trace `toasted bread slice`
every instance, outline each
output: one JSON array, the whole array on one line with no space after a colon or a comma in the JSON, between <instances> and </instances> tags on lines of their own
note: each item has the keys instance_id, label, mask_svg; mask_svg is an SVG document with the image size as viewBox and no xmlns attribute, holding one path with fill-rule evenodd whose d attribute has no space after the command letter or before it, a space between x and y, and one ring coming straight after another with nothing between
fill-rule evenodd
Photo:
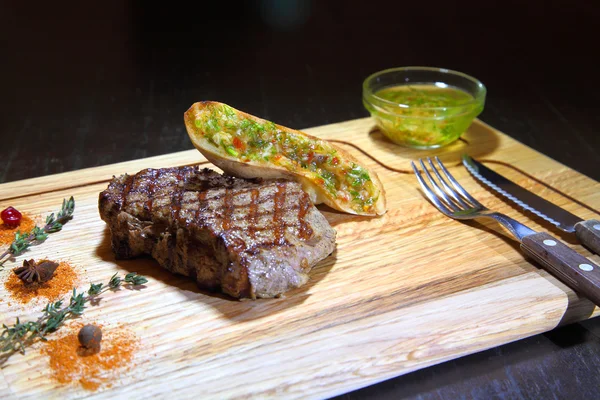
<instances>
[{"instance_id":1,"label":"toasted bread slice","mask_svg":"<svg viewBox=\"0 0 600 400\"><path fill-rule=\"evenodd\" d=\"M266 179L275 178L286 178L299 182L314 204L324 203L333 208L348 213L360 215L383 215L386 211L385 191L375 172L371 171L346 151L326 141L297 130L290 129L237 110L223 103L205 101L195 103L184 113L184 120L187 131L194 146L211 162L230 175L246 178L262 177Z\"/></svg>"}]
</instances>

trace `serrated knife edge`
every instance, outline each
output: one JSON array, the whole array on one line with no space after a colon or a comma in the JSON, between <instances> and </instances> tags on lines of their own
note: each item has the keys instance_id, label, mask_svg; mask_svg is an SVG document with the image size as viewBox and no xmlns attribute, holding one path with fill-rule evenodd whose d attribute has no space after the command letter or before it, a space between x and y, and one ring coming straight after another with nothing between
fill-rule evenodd
<instances>
[{"instance_id":1,"label":"serrated knife edge","mask_svg":"<svg viewBox=\"0 0 600 400\"><path fill-rule=\"evenodd\" d=\"M471 158L467 156L463 156L463 163L469 172L474 175L477 179L490 188L508 199L524 209L562 229L569 232L575 232L574 226L566 226L559 221L554 219L525 203L516 197L507 192L480 174L476 165L474 165ZM514 182L509 182L517 186Z\"/></svg>"}]
</instances>

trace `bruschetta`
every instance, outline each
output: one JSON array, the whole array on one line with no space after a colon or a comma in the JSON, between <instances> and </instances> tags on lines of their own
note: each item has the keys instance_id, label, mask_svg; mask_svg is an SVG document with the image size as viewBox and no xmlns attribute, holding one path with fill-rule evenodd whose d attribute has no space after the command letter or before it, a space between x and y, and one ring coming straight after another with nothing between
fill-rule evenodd
<instances>
[{"instance_id":1,"label":"bruschetta","mask_svg":"<svg viewBox=\"0 0 600 400\"><path fill-rule=\"evenodd\" d=\"M286 178L299 182L314 204L324 203L334 209L353 214L374 216L386 213L385 191L382 184L374 171L370 170L349 153L327 141L297 130L291 129L237 110L225 104L211 101L195 102L184 114L185 127L194 146L211 162L228 174L245 178L261 177L265 179Z\"/></svg>"}]
</instances>

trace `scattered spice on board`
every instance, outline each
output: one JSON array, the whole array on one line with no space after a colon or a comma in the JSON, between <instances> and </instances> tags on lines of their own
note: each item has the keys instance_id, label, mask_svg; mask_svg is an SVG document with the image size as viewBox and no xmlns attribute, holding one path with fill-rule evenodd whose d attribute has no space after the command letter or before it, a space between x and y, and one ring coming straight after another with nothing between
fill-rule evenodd
<instances>
[{"instance_id":1,"label":"scattered spice on board","mask_svg":"<svg viewBox=\"0 0 600 400\"><path fill-rule=\"evenodd\" d=\"M41 351L49 357L49 364L52 371L52 377L62 384L79 383L85 390L94 391L102 387L110 387L113 382L134 366L134 356L140 344L138 338L130 331L122 327L106 327L99 324L94 324L104 331L100 350L91 352L79 344L78 333L84 325L83 323L73 323L68 326L67 333L60 337L46 342Z\"/></svg>"},{"instance_id":2,"label":"scattered spice on board","mask_svg":"<svg viewBox=\"0 0 600 400\"><path fill-rule=\"evenodd\" d=\"M15 238L15 234L17 231L26 232L31 232L36 225L36 222L30 217L26 214L22 212L22 218L19 226L12 228L3 223L0 226L0 245L3 246L10 245Z\"/></svg>"},{"instance_id":3,"label":"scattered spice on board","mask_svg":"<svg viewBox=\"0 0 600 400\"><path fill-rule=\"evenodd\" d=\"M62 298L54 302L49 302L42 311L42 315L36 320L24 321L17 316L14 324L9 325L3 324L0 334L0 365L16 352L24 354L26 347L39 339L45 341L48 334L55 332L68 320L82 315L86 308L86 303L98 305L99 296L108 291L116 291L123 287L133 290L141 289L148 280L135 272L130 272L123 278L116 272L110 279L108 284L100 283L92 283L87 291L79 292L74 287L68 303Z\"/></svg>"},{"instance_id":4,"label":"scattered spice on board","mask_svg":"<svg viewBox=\"0 0 600 400\"><path fill-rule=\"evenodd\" d=\"M69 264L63 261L58 266L54 272L53 276L49 281L43 282L39 282L25 283L16 273L10 273L4 284L6 289L12 298L24 304L29 303L32 299L42 297L50 301L55 301L71 291L76 286L79 279L77 271Z\"/></svg>"},{"instance_id":5,"label":"scattered spice on board","mask_svg":"<svg viewBox=\"0 0 600 400\"><path fill-rule=\"evenodd\" d=\"M64 224L71 220L73 216L75 205L74 199L72 196L68 200L64 198L61 209L56 215L52 213L46 217L45 224L42 228L36 225L29 231L18 229L14 232L13 239L8 248L0 254L0 267L10 260L28 250L31 246L45 242L49 234L61 231ZM22 221L19 221L19 229L20 227ZM16 222L11 220L10 223Z\"/></svg>"}]
</instances>

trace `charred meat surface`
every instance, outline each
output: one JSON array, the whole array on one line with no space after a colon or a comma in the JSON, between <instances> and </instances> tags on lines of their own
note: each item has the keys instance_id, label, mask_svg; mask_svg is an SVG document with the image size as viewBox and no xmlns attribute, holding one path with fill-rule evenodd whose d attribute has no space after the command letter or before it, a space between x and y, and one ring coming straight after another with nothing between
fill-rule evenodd
<instances>
[{"instance_id":1,"label":"charred meat surface","mask_svg":"<svg viewBox=\"0 0 600 400\"><path fill-rule=\"evenodd\" d=\"M99 210L102 219L109 225L113 250L117 258L126 259L148 254L169 271L194 278L202 288L220 290L236 298L275 297L293 288L303 285L308 279L308 273L317 262L327 257L335 248L335 232L321 213L316 209L298 183L285 180L242 179L223 175L206 168L187 167L145 169L134 175L122 175L113 179L99 197Z\"/></svg>"}]
</instances>

